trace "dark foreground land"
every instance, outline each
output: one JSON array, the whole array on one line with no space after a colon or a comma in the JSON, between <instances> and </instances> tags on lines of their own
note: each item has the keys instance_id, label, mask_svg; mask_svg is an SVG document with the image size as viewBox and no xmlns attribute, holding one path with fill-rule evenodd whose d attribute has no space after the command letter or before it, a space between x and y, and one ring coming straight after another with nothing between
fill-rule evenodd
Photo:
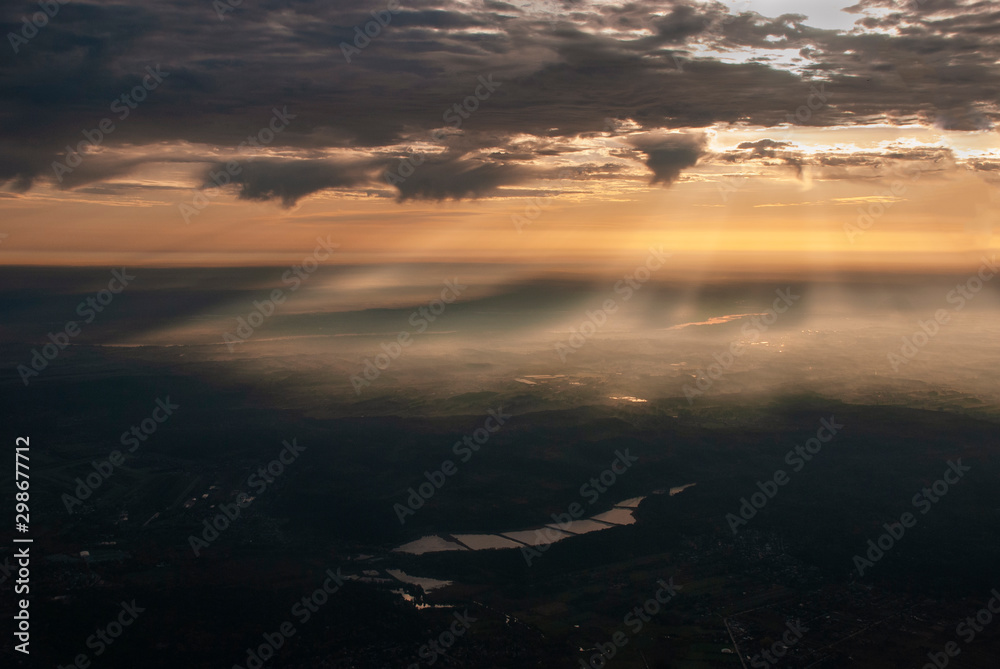
<instances>
[{"instance_id":1,"label":"dark foreground land","mask_svg":"<svg viewBox=\"0 0 1000 669\"><path fill-rule=\"evenodd\" d=\"M530 395L477 394L447 398L455 411L423 415L389 402L325 419L309 418L269 396L149 367L64 377L9 396L3 424L32 437L32 652L29 663L13 652L11 635L4 635L2 654L28 666L129 667L601 667L699 668L722 667L922 667L934 657L955 667L993 667L1000 654L1000 622L982 613L1000 586L1000 492L995 421L963 411L849 405L818 397L783 397L758 405L677 399L625 405L533 410ZM541 526L579 502L591 516L640 495L635 524L569 538L543 550L462 551L409 556L391 549L427 534L504 532ZM156 398L168 396L181 407L82 500L75 489L119 444L119 434L151 414ZM393 507L449 457L459 470L402 525ZM512 416L467 462L458 462L450 446L481 426L488 410L501 407ZM596 497L579 490L626 449L638 460ZM817 435L823 420L844 426L799 468L787 453ZM293 439L305 449L272 480L252 478ZM205 522L237 502L242 491L255 497L216 537L205 536ZM397 580L389 571L452 582L427 594ZM750 519L740 517L740 506L763 488L773 492ZM332 572L344 578L334 592L315 597ZM869 556L869 543L889 531L900 535ZM4 571L0 595L12 602L14 577ZM123 602L138 612L121 628ZM672 496L670 487L698 484ZM260 665L247 648L268 657Z\"/></svg>"}]
</instances>

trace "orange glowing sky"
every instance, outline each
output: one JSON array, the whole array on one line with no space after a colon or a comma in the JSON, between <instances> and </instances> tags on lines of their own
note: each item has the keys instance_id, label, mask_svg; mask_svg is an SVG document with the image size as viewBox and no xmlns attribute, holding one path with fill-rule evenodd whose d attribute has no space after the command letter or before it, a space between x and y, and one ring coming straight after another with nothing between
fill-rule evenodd
<instances>
[{"instance_id":1,"label":"orange glowing sky","mask_svg":"<svg viewBox=\"0 0 1000 669\"><path fill-rule=\"evenodd\" d=\"M339 263L420 262L495 262L553 265L608 261L655 244L674 252L679 266L718 262L730 268L863 267L884 269L919 266L959 267L972 255L997 246L992 224L998 212L1000 190L962 163L1000 152L994 133L937 132L923 128L846 128L829 130L721 128L711 130L710 152L669 188L650 184L643 165L628 166L615 183L558 181L565 193L545 194L552 182L529 184L479 200L398 203L387 193L326 192L310 196L289 209L237 199L231 191L207 190L211 203L185 223L178 204L190 202L197 192L179 170L154 167L107 185L115 194L68 192L45 186L1 201L4 259L11 264L210 266L287 264L311 249L317 235L327 236L340 246ZM791 142L808 163L818 156L885 156L900 146L948 147L955 159L886 162L882 168L806 165L801 176L786 164L729 165L720 156L737 144L765 137ZM608 135L579 141L584 155L553 163L558 170L609 157L621 140ZM885 212L865 228L862 212ZM134 194L122 196L125 186L133 186Z\"/></svg>"},{"instance_id":2,"label":"orange glowing sky","mask_svg":"<svg viewBox=\"0 0 1000 669\"><path fill-rule=\"evenodd\" d=\"M485 7L457 1L432 13L401 10L402 19L349 64L320 50L295 11L248 10L240 15L242 33L222 33L214 26L194 24L183 35L167 30L125 47L108 62L90 61L85 54L45 52L44 35L3 71L10 94L0 146L0 255L10 265L247 266L288 264L311 250L318 235L339 244L338 264L454 262L533 265L557 271L587 267L595 273L654 244L675 254L674 271L794 272L813 269L952 270L997 247L993 226L1000 204L1000 143L993 128L1000 111L989 95L999 81L997 44L966 29L992 19L973 2L894 13L886 0L829 3L812 9L782 0L662 0L623 6L599 0L577 3L571 16L556 1ZM150 61L172 72L104 142L81 148L82 166L61 180L52 168L107 111L107 100L134 83ZM261 128L276 108L291 110L294 120L267 145L239 150L239 139ZM88 85L48 104L59 59ZM427 159L404 185L387 183L384 176L416 153ZM223 189L212 186L208 175L232 159L249 169ZM326 25L346 39L359 16L331 7ZM457 127L447 122L452 102L472 99L477 108ZM502 83L479 102L469 96L487 74ZM920 35L939 44L933 54L916 44ZM85 33L93 27L66 23L62 28ZM293 33L302 49L287 48ZM191 203L208 203L192 215Z\"/></svg>"}]
</instances>

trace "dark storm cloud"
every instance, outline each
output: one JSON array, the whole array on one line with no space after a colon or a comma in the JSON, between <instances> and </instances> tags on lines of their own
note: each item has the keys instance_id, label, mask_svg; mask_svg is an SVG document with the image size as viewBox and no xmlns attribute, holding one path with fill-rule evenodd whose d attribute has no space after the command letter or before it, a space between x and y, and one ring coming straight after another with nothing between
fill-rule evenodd
<instances>
[{"instance_id":1,"label":"dark storm cloud","mask_svg":"<svg viewBox=\"0 0 1000 669\"><path fill-rule=\"evenodd\" d=\"M792 143L765 138L754 142L742 142L737 147L737 151L730 152L724 155L723 159L729 162L742 162L755 159L777 159L781 162L792 167L795 171L797 177L801 179L806 161L793 151L786 150L792 147Z\"/></svg>"},{"instance_id":2,"label":"dark storm cloud","mask_svg":"<svg viewBox=\"0 0 1000 669\"><path fill-rule=\"evenodd\" d=\"M646 156L645 164L653 171L652 184L661 183L668 186L678 179L683 169L694 166L705 152L705 138L701 135L653 135L636 137L631 143Z\"/></svg>"},{"instance_id":3,"label":"dark storm cloud","mask_svg":"<svg viewBox=\"0 0 1000 669\"><path fill-rule=\"evenodd\" d=\"M302 198L323 190L354 187L362 189L394 187L398 200L439 200L475 198L497 195L499 187L521 183L535 174L531 169L461 157L453 154L442 154L407 163L412 169L399 169L407 162L400 159L377 158L369 160L343 161L299 159L295 160L256 159L238 163L237 169L228 171L225 163L214 164L205 170L203 188L235 184L239 199L257 201L279 201L285 207L292 207Z\"/></svg>"},{"instance_id":4,"label":"dark storm cloud","mask_svg":"<svg viewBox=\"0 0 1000 669\"><path fill-rule=\"evenodd\" d=\"M921 147L889 145L878 150L863 151L852 149L817 152L805 152L793 143L765 139L754 142L741 142L736 148L719 154L721 160L730 163L770 166L787 165L794 170L798 178L802 178L806 167L810 167L813 178L821 180L868 180L895 177L901 174L920 174L922 178L938 177L953 172L957 165L954 152L946 146L927 146ZM976 163L967 164L968 169L979 169Z\"/></svg>"},{"instance_id":5,"label":"dark storm cloud","mask_svg":"<svg viewBox=\"0 0 1000 669\"><path fill-rule=\"evenodd\" d=\"M736 63L701 57L678 64L675 55L690 55L693 41L731 49L798 50L804 72L824 80L830 103L795 122L816 126L873 122L936 124L951 129L985 129L998 120L993 102L1000 94L1000 19L990 3L930 0L876 20L899 34L847 34L810 27L800 14L766 18L750 12L727 18L723 5L672 0L596 6L584 1L564 3L568 13L543 18L532 5L426 0L407 2L347 63L341 44L351 44L387 3L297 0L245 1L220 21L211 2L84 2L72 0L17 53L6 43L0 51L0 182L19 192L52 175L51 164L110 112L109 105L139 82L146 66L159 64L172 75L105 139L104 148L143 147L143 157L92 163L63 184L73 188L127 173L169 145L207 146L201 162L210 163L267 124L273 106L287 106L297 117L270 146L310 162L327 149L345 148L377 155L387 147L430 138L431 130L447 126L446 111L475 94L480 76L493 75L502 85L462 122L460 134L445 147L448 160L429 164L397 187L400 199L485 196L530 174L530 158L563 153L572 138L606 132L608 119L633 120L643 130L703 128L718 122L743 122L771 127L785 122L810 96L809 80L763 62ZM241 184L246 198L293 201L318 190L369 184L368 172L355 175L330 162L259 163ZM699 159L701 149L694 145L641 148L656 181L668 184ZM39 10L29 2L0 7L2 35L21 30L21 17ZM897 5L879 0L865 0L855 11ZM527 138L540 145L512 145L512 138ZM453 149L458 141L465 143L459 159ZM613 30L644 30L648 32L615 34Z\"/></svg>"},{"instance_id":6,"label":"dark storm cloud","mask_svg":"<svg viewBox=\"0 0 1000 669\"><path fill-rule=\"evenodd\" d=\"M429 159L424 163L417 166L412 174L396 184L401 202L410 199L440 200L457 199L495 195L499 187L521 183L531 177L532 171L521 167L503 164L487 163L465 159Z\"/></svg>"},{"instance_id":7,"label":"dark storm cloud","mask_svg":"<svg viewBox=\"0 0 1000 669\"><path fill-rule=\"evenodd\" d=\"M738 145L737 149L750 150L753 157L774 157L776 149L782 149L791 146L791 142L785 142L768 139L763 139L755 142L743 142Z\"/></svg>"},{"instance_id":8,"label":"dark storm cloud","mask_svg":"<svg viewBox=\"0 0 1000 669\"><path fill-rule=\"evenodd\" d=\"M342 163L319 160L252 160L241 163L236 170L228 170L225 164L214 164L206 173L204 186L223 185L224 178L217 178L213 175L226 174L239 188L239 199L261 201L280 200L283 206L290 207L307 195L326 189L347 187L370 183L373 179L374 164L362 162Z\"/></svg>"}]
</instances>

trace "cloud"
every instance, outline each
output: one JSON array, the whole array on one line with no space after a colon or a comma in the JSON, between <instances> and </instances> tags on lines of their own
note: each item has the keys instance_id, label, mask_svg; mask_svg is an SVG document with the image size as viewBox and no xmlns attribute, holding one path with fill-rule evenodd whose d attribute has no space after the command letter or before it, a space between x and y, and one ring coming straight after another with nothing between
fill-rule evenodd
<instances>
[{"instance_id":1,"label":"cloud","mask_svg":"<svg viewBox=\"0 0 1000 669\"><path fill-rule=\"evenodd\" d=\"M1000 121L1000 27L985 1L929 0L906 12L885 12L895 0L865 0L853 9L865 23L852 34L814 28L800 15L727 14L722 3L670 0L613 5L587 0L569 1L558 15L537 3L459 0L415 0L399 13L348 64L341 51L372 18L370 9L346 2L322 3L294 0L241 3L220 22L210 4L171 0L153 3L124 0L112 6L73 1L17 53L0 49L0 184L20 193L52 177L51 163L106 117L117 124L100 149L106 153L61 186L71 188L125 176L171 151L162 147L197 147L198 159L214 162L266 125L275 105L297 115L238 182L242 198L293 203L322 189L382 186L379 158L446 126L445 113L475 94L482 75L503 83L450 133L441 154L396 187L399 200L489 197L548 169L547 159L581 151L578 140L606 134L609 117L641 138L629 143L652 171L653 183L671 184L705 154L696 130L727 122L775 128L806 103L814 80L822 81L830 101L802 122L814 126L917 123L955 130L984 130ZM109 109L113 101L140 82L147 66L160 64L171 76L123 120ZM798 169L810 161L777 144L740 147L738 160L780 160ZM38 5L9 3L0 8L2 34L19 30L21 17ZM355 152L360 163L343 164L325 157L338 152ZM675 55L691 56L678 67Z\"/></svg>"},{"instance_id":2,"label":"cloud","mask_svg":"<svg viewBox=\"0 0 1000 669\"><path fill-rule=\"evenodd\" d=\"M769 139L763 139L755 142L743 142L738 145L736 149L750 150L751 157L774 157L776 149L782 149L791 146L791 142L786 142Z\"/></svg>"},{"instance_id":3,"label":"cloud","mask_svg":"<svg viewBox=\"0 0 1000 669\"><path fill-rule=\"evenodd\" d=\"M803 179L805 161L803 157L791 151L785 150L794 145L790 143L766 138L755 142L742 142L736 147L738 151L728 153L723 158L729 162L742 162L755 159L777 159L795 169L797 179Z\"/></svg>"},{"instance_id":4,"label":"cloud","mask_svg":"<svg viewBox=\"0 0 1000 669\"><path fill-rule=\"evenodd\" d=\"M668 186L678 179L683 169L694 166L705 153L706 137L701 134L691 135L661 134L653 133L633 138L630 143L647 156L645 163L653 172L652 185L661 182Z\"/></svg>"},{"instance_id":5,"label":"cloud","mask_svg":"<svg viewBox=\"0 0 1000 669\"><path fill-rule=\"evenodd\" d=\"M223 185L227 176L239 188L238 197L244 200L261 201L280 200L283 207L292 207L303 197L327 189L363 185L371 182L374 166L370 161L338 162L326 160L264 160L258 159L240 163L236 175L229 171L224 163L213 164L206 172L204 187Z\"/></svg>"},{"instance_id":6,"label":"cloud","mask_svg":"<svg viewBox=\"0 0 1000 669\"><path fill-rule=\"evenodd\" d=\"M441 200L483 197L496 194L501 186L519 184L532 177L532 171L521 167L460 158L428 158L425 162L415 167L413 173L394 184L399 192L398 200Z\"/></svg>"}]
</instances>

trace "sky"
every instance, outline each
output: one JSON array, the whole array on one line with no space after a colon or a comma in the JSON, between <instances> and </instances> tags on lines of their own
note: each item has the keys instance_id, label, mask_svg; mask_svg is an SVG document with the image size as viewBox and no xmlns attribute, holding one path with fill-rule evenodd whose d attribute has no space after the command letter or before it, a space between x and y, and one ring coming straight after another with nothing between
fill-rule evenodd
<instances>
[{"instance_id":1,"label":"sky","mask_svg":"<svg viewBox=\"0 0 1000 669\"><path fill-rule=\"evenodd\" d=\"M997 248L993 224L1000 210L1000 147L994 125L1000 115L1000 9L988 2L958 0L827 2L771 0L616 2L577 0L522 2L443 0L352 2L293 1L92 3L70 0L34 32L23 23L39 5L8 2L0 12L5 42L0 52L0 258L7 265L256 266L292 263L311 252L319 236L339 245L335 263L384 265L418 263L522 264L553 272L612 273L657 246L674 254L670 270L688 276L723 270L761 274L820 270L956 271Z\"/></svg>"}]
</instances>

